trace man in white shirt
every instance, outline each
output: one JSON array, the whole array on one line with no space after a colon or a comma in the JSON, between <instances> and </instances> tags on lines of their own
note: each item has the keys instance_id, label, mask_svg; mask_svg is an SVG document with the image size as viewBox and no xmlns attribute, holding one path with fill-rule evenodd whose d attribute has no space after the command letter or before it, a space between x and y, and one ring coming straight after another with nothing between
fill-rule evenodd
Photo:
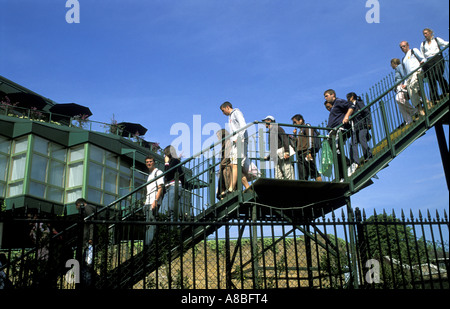
<instances>
[{"instance_id":1,"label":"man in white shirt","mask_svg":"<svg viewBox=\"0 0 450 309\"><path fill-rule=\"evenodd\" d=\"M424 28L423 33L425 40L421 44L420 49L424 56L425 60L423 68L425 73L425 76L428 80L430 88L430 96L432 101L435 101L439 99L438 91L438 87L437 83L439 83L444 94L449 93L449 85L447 81L444 77L445 66L442 55L440 52L442 48L443 49L448 46L449 42L445 41L439 37L435 37L433 31L428 28Z\"/></svg>"},{"instance_id":2,"label":"man in white shirt","mask_svg":"<svg viewBox=\"0 0 450 309\"><path fill-rule=\"evenodd\" d=\"M402 60L402 64L403 70L407 76L412 72L415 71L406 81L404 86L402 87L407 89L410 98L413 106L417 108L421 115L424 115L424 112L420 102L418 74L419 74L421 70L415 70L420 67L420 63L425 60L421 52L416 48L410 49L408 41L401 41L400 46L401 50L406 54Z\"/></svg>"},{"instance_id":3,"label":"man in white shirt","mask_svg":"<svg viewBox=\"0 0 450 309\"><path fill-rule=\"evenodd\" d=\"M164 177L161 177L153 181L150 181L161 175L163 172L156 168L154 158L150 156L145 158L145 163L149 171L149 175L147 181L148 183L146 187L146 199L144 207L144 211L146 216L146 221L153 221L158 205L160 205L162 199L164 183ZM145 241L145 245L150 245L155 233L156 227L155 225L146 225Z\"/></svg>"},{"instance_id":4,"label":"man in white shirt","mask_svg":"<svg viewBox=\"0 0 450 309\"><path fill-rule=\"evenodd\" d=\"M247 158L248 144L248 135L247 130L240 130L246 126L245 119L241 111L237 108L233 108L231 102L225 102L219 107L224 115L228 116L229 122L229 126L231 133L236 133L230 139L232 143L230 154L231 160L232 171L230 187L228 190L230 192L234 191L237 183L237 171L238 158L241 158L242 172L242 183L247 189L249 186L247 179L248 169L249 166Z\"/></svg>"}]
</instances>

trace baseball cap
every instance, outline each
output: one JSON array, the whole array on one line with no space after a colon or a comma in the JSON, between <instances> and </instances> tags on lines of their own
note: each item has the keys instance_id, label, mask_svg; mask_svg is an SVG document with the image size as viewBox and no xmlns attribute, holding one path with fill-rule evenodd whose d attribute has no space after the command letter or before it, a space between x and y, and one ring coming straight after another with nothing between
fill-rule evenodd
<instances>
[{"instance_id":1,"label":"baseball cap","mask_svg":"<svg viewBox=\"0 0 450 309\"><path fill-rule=\"evenodd\" d=\"M273 116L269 115L265 117L262 121L271 120L273 122L275 122L275 118Z\"/></svg>"}]
</instances>

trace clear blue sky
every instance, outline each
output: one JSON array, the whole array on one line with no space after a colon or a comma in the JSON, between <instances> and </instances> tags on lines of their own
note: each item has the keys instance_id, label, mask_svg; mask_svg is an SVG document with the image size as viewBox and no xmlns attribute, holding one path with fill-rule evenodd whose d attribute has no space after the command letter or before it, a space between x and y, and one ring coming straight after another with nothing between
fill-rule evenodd
<instances>
[{"instance_id":1,"label":"clear blue sky","mask_svg":"<svg viewBox=\"0 0 450 309\"><path fill-rule=\"evenodd\" d=\"M449 2L442 0L406 0L394 1L380 0L380 23L366 23L366 0L361 1L242 0L80 0L80 23L66 23L66 0L0 0L0 75L12 80L59 103L74 102L91 107L93 120L109 123L113 116L119 121L138 122L148 128L147 140L159 142L164 147L177 137L169 135L173 123L181 122L192 126L193 115L201 115L203 123L213 122L225 125L226 117L219 111L219 105L227 100L244 112L247 122L261 119L271 113L280 122L289 122L292 115L300 112L314 126L327 119L328 113L323 106L323 91L332 87L341 98L351 91L362 93L392 71L389 59L402 56L398 43L405 39L415 48L423 41L422 30L426 27L433 29L437 36L449 40ZM433 128L392 162L389 167L378 174L379 180L353 197L353 206L370 210L377 209L448 209L449 198L435 135Z\"/></svg>"}]
</instances>

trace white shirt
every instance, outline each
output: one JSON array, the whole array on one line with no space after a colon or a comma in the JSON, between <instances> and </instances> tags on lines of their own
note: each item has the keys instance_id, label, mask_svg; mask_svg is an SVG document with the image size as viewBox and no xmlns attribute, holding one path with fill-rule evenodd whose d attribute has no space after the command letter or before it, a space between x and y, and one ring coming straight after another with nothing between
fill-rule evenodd
<instances>
[{"instance_id":1,"label":"white shirt","mask_svg":"<svg viewBox=\"0 0 450 309\"><path fill-rule=\"evenodd\" d=\"M246 126L245 118L244 117L242 112L237 108L234 108L229 116L229 126L232 133L236 132L242 128ZM244 140L246 132L246 130L243 130L238 133L238 136L242 139L240 140ZM232 142L237 140L237 135L235 135L230 138Z\"/></svg>"},{"instance_id":2,"label":"white shirt","mask_svg":"<svg viewBox=\"0 0 450 309\"><path fill-rule=\"evenodd\" d=\"M155 181L150 182L146 187L147 193L145 205L150 205L155 201L157 192L157 188L162 185L164 185L164 177L161 177ZM161 175L162 173L159 169L155 168L154 169L149 175L147 181L148 182L153 179Z\"/></svg>"},{"instance_id":3,"label":"white shirt","mask_svg":"<svg viewBox=\"0 0 450 309\"><path fill-rule=\"evenodd\" d=\"M411 73L413 71L420 67L420 62L424 60L425 60L421 52L416 48L414 48L414 55L412 54L412 50L410 49L405 55L405 56L402 61L402 66L404 66L404 70L407 75Z\"/></svg>"},{"instance_id":4,"label":"white shirt","mask_svg":"<svg viewBox=\"0 0 450 309\"><path fill-rule=\"evenodd\" d=\"M443 39L439 38L435 38L433 37L430 42L429 42L425 40L425 41L421 43L420 49L426 59L433 57L435 55L440 52L440 49L444 49L447 45L448 46L449 42L443 40Z\"/></svg>"}]
</instances>

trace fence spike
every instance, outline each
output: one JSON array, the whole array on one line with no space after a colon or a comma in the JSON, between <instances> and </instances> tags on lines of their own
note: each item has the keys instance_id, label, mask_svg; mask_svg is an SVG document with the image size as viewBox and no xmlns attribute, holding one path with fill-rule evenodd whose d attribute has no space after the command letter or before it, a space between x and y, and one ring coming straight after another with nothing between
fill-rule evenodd
<instances>
[{"instance_id":1,"label":"fence spike","mask_svg":"<svg viewBox=\"0 0 450 309\"><path fill-rule=\"evenodd\" d=\"M440 218L438 210L436 208L436 219L439 223L440 219Z\"/></svg>"},{"instance_id":2,"label":"fence spike","mask_svg":"<svg viewBox=\"0 0 450 309\"><path fill-rule=\"evenodd\" d=\"M410 210L410 214L411 222L414 222L414 218L413 213L411 208Z\"/></svg>"}]
</instances>

